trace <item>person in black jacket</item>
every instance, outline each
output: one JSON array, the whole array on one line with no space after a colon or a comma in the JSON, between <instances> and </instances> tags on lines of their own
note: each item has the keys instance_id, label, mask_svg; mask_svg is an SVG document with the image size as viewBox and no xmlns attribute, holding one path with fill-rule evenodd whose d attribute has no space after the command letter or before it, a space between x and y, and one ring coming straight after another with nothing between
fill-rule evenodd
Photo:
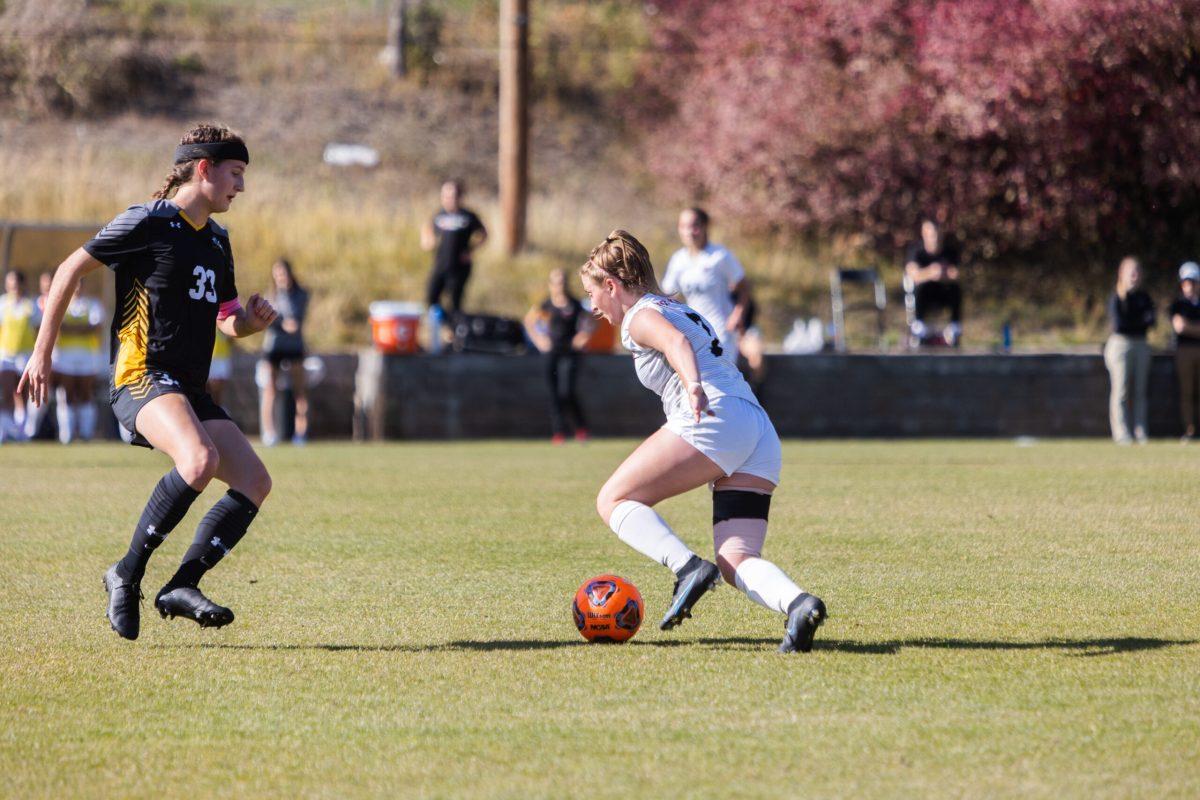
<instances>
[{"instance_id":1,"label":"person in black jacket","mask_svg":"<svg viewBox=\"0 0 1200 800\"><path fill-rule=\"evenodd\" d=\"M526 332L540 352L545 354L545 375L551 397L551 418L554 444L562 444L571 431L580 442L587 440L586 423L576 389L580 352L587 342L593 328L592 319L580 302L567 292L565 271L556 268L549 275L549 297L542 303L530 309L525 319Z\"/></svg>"},{"instance_id":2,"label":"person in black jacket","mask_svg":"<svg viewBox=\"0 0 1200 800\"><path fill-rule=\"evenodd\" d=\"M1172 327L1176 335L1176 368L1179 381L1181 414L1185 430L1183 438L1184 443L1190 442L1196 435L1196 402L1198 397L1197 384L1200 379L1200 265L1190 261L1183 264L1179 269L1180 295L1170 307L1169 312Z\"/></svg>"},{"instance_id":3,"label":"person in black jacket","mask_svg":"<svg viewBox=\"0 0 1200 800\"><path fill-rule=\"evenodd\" d=\"M1120 262L1116 287L1108 302L1108 312L1112 330L1104 348L1104 356L1111 380L1110 402L1109 406L1112 437L1119 444L1129 444L1134 438L1140 443L1147 442L1147 392L1151 351L1146 339L1147 331L1155 324L1156 318L1154 303L1148 294L1140 288L1141 276L1140 265L1136 257L1128 256ZM1133 431L1131 436L1126 409L1127 399L1131 408L1133 420Z\"/></svg>"},{"instance_id":4,"label":"person in black jacket","mask_svg":"<svg viewBox=\"0 0 1200 800\"><path fill-rule=\"evenodd\" d=\"M462 298L472 270L472 252L487 240L487 230L478 216L472 211L460 205L463 189L460 181L452 180L442 184L440 195L441 208L421 230L421 245L423 249L434 252L434 262L428 281L426 301L429 306L440 306L454 315L461 311ZM442 297L448 292L448 304L442 306Z\"/></svg>"},{"instance_id":5,"label":"person in black jacket","mask_svg":"<svg viewBox=\"0 0 1200 800\"><path fill-rule=\"evenodd\" d=\"M959 250L955 244L944 237L934 221L925 218L920 227L921 238L909 246L906 255L905 269L906 287L911 287L915 307L911 333L915 342L924 343L934 340L937 334L930 326L932 315L945 308L951 319L940 336L949 346L958 346L962 332L962 293L959 281Z\"/></svg>"}]
</instances>

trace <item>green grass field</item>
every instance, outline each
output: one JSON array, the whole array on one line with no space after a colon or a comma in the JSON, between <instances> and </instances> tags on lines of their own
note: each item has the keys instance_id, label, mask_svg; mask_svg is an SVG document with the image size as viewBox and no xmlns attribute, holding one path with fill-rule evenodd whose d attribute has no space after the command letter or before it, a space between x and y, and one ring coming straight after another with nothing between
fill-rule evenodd
<instances>
[{"instance_id":1,"label":"green grass field","mask_svg":"<svg viewBox=\"0 0 1200 800\"><path fill-rule=\"evenodd\" d=\"M1200 795L1200 544L1195 496L1198 451L1166 443L1127 450L1099 442L786 443L784 483L775 499L767 554L828 602L831 618L808 657L775 654L783 622L725 586L698 605L696 618L668 635L655 627L671 587L671 576L620 543L593 514L593 494L633 443L607 442L561 448L535 443L307 447L266 451L277 487L247 539L206 579L204 588L239 614L230 628L204 631L185 621L162 622L147 602L139 641L119 641L105 620L101 573L123 551L142 504L167 462L160 456L120 445L3 447L0 460L0 797L340 797L893 797L897 796L1190 797ZM625 646L585 645L571 624L570 597L583 579L608 570L633 579L646 598L650 622ZM662 505L664 516L701 553L708 549L710 500L700 491ZM214 487L151 562L144 589L150 597L175 566Z\"/></svg>"}]
</instances>

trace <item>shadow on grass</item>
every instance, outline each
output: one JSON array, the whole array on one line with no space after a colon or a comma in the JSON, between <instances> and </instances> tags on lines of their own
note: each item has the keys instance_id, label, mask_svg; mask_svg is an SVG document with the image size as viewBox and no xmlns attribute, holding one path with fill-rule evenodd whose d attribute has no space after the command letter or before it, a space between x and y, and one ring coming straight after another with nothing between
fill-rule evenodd
<instances>
[{"instance_id":1,"label":"shadow on grass","mask_svg":"<svg viewBox=\"0 0 1200 800\"><path fill-rule=\"evenodd\" d=\"M1004 651L1039 650L1060 651L1073 656L1091 657L1162 649L1177 646L1197 645L1200 640L1183 640L1131 637L1117 638L1065 639L1056 638L1032 641L1001 641L943 638L931 638L869 642L851 640L817 639L814 649L819 650L865 654L897 654L904 648L961 650Z\"/></svg>"},{"instance_id":2,"label":"shadow on grass","mask_svg":"<svg viewBox=\"0 0 1200 800\"><path fill-rule=\"evenodd\" d=\"M192 644L154 645L160 649L215 649L257 651L375 652L399 652L410 653L443 652L534 651L574 648L588 646L584 640L459 640L445 643L428 645L410 644L329 644L322 643L304 644L265 644L200 642ZM631 641L624 644L628 647L653 647L657 648L699 646L715 649L752 649L778 643L778 639L746 637L729 637L688 640Z\"/></svg>"},{"instance_id":3,"label":"shadow on grass","mask_svg":"<svg viewBox=\"0 0 1200 800\"><path fill-rule=\"evenodd\" d=\"M927 638L871 642L848 639L818 639L813 649L819 652L837 652L867 655L895 655L905 648L980 651L1059 651L1071 656L1092 657L1200 644L1200 640L1184 640L1127 637L1121 638L1050 639L1031 641L1004 641L940 638ZM588 644L580 640L459 640L440 644L255 644L204 642L184 645L155 645L164 649L212 649L258 651L373 652L429 653L442 652L540 651L582 647ZM674 648L679 647L697 647L716 650L745 650L774 649L779 640L775 638L741 637L660 640L636 640L626 643L626 647Z\"/></svg>"}]
</instances>

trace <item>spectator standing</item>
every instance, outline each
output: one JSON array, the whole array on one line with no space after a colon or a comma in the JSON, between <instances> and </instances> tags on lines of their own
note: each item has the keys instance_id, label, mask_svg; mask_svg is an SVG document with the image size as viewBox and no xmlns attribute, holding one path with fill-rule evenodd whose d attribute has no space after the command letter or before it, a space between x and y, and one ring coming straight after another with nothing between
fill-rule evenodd
<instances>
[{"instance_id":1,"label":"spectator standing","mask_svg":"<svg viewBox=\"0 0 1200 800\"><path fill-rule=\"evenodd\" d=\"M462 298L472 270L472 252L487 240L487 230L476 214L460 205L464 191L460 182L451 179L441 186L441 208L421 230L421 245L423 249L434 252L434 260L428 283L426 301L431 310L435 307L455 314L461 311ZM449 302L443 306L441 297L448 292Z\"/></svg>"},{"instance_id":2,"label":"spectator standing","mask_svg":"<svg viewBox=\"0 0 1200 800\"><path fill-rule=\"evenodd\" d=\"M906 289L911 287L914 303L914 319L911 325L912 339L919 344L931 341L930 321L933 315L943 309L949 311L950 321L941 335L947 345L956 347L960 343L962 331L962 294L959 282L959 251L956 245L945 238L933 220L925 219L921 223L919 240L909 245L905 265Z\"/></svg>"},{"instance_id":3,"label":"spectator standing","mask_svg":"<svg viewBox=\"0 0 1200 800\"><path fill-rule=\"evenodd\" d=\"M18 382L32 351L41 315L34 299L25 296L25 276L20 271L13 269L6 272L4 280L5 293L0 298L0 442L10 440L17 441L25 439L24 429L18 423L16 411L19 403L22 410L31 407L16 395Z\"/></svg>"},{"instance_id":4,"label":"spectator standing","mask_svg":"<svg viewBox=\"0 0 1200 800\"><path fill-rule=\"evenodd\" d=\"M100 300L82 294L81 284L77 284L75 292L63 316L58 339L52 354L52 374L57 382L56 403L59 442L67 445L76 439L89 440L94 436L96 422L95 392L97 375L105 366L101 351L101 328L105 319L105 310Z\"/></svg>"},{"instance_id":5,"label":"spectator standing","mask_svg":"<svg viewBox=\"0 0 1200 800\"><path fill-rule=\"evenodd\" d=\"M263 445L272 446L278 442L274 411L277 394L277 382L281 373L288 374L295 402L293 445L303 445L307 439L308 417L308 402L304 360L306 355L303 328L308 306L309 294L297 281L291 264L287 259L281 258L272 265L273 290L267 297L279 315L265 333L264 356L267 373L261 396L260 419Z\"/></svg>"},{"instance_id":6,"label":"spectator standing","mask_svg":"<svg viewBox=\"0 0 1200 800\"><path fill-rule=\"evenodd\" d=\"M1200 264L1188 261L1180 267L1179 276L1181 294L1172 304L1169 311L1172 327L1176 335L1176 365L1180 391L1180 408L1185 431L1182 441L1188 444L1196 435L1198 388L1200 381Z\"/></svg>"},{"instance_id":7,"label":"spectator standing","mask_svg":"<svg viewBox=\"0 0 1200 800\"><path fill-rule=\"evenodd\" d=\"M561 269L554 269L549 276L549 297L541 304L530 309L525 318L525 327L530 338L545 358L545 376L551 398L552 442L561 445L571 433L579 441L586 441L588 435L586 423L576 388L581 351L589 339L592 329L592 321L580 302L567 292L566 273Z\"/></svg>"},{"instance_id":8,"label":"spectator standing","mask_svg":"<svg viewBox=\"0 0 1200 800\"><path fill-rule=\"evenodd\" d=\"M1108 310L1112 331L1105 345L1104 356L1111 383L1109 410L1112 438L1119 444L1129 444L1134 438L1140 443L1147 442L1147 391L1151 354L1146 338L1147 332L1155 324L1156 316L1153 300L1140 287L1141 277L1140 264L1136 258L1127 255L1120 263L1116 288L1108 303ZM1126 407L1127 401L1132 410L1133 434L1131 438Z\"/></svg>"},{"instance_id":9,"label":"spectator standing","mask_svg":"<svg viewBox=\"0 0 1200 800\"><path fill-rule=\"evenodd\" d=\"M710 217L703 208L693 207L681 212L678 222L678 234L683 246L670 257L661 285L664 295L682 294L686 303L706 320L719 342L723 357L736 364L738 353L737 331L741 328L750 296L744 268L728 249L709 240Z\"/></svg>"}]
</instances>

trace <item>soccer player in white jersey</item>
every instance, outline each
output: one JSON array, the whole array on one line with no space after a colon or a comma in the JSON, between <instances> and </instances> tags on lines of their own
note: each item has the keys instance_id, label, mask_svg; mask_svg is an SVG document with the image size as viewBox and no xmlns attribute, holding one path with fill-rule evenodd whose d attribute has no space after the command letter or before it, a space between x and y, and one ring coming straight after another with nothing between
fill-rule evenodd
<instances>
[{"instance_id":1,"label":"soccer player in white jersey","mask_svg":"<svg viewBox=\"0 0 1200 800\"><path fill-rule=\"evenodd\" d=\"M726 357L736 364L738 353L738 331L750 300L744 267L728 249L708 240L709 216L702 208L692 207L681 212L678 223L678 233L683 246L671 256L660 286L666 295L682 294L685 302L703 317L715 331Z\"/></svg>"},{"instance_id":2,"label":"soccer player in white jersey","mask_svg":"<svg viewBox=\"0 0 1200 800\"><path fill-rule=\"evenodd\" d=\"M827 610L820 599L802 590L776 565L761 558L771 498L781 471L781 445L771 422L737 369L723 356L724 348L709 322L690 307L662 296L646 249L631 234L617 229L593 250L580 272L594 311L621 329L622 343L633 353L635 369L641 383L661 396L667 421L622 463L598 493L596 510L623 542L673 570L677 576L672 603L660 625L666 631L691 616L692 606L722 577L760 605L788 616L781 652L807 652ZM715 564L694 554L652 508L658 502L708 484L712 487Z\"/></svg>"},{"instance_id":3,"label":"soccer player in white jersey","mask_svg":"<svg viewBox=\"0 0 1200 800\"><path fill-rule=\"evenodd\" d=\"M93 437L96 425L95 388L97 374L103 369L101 350L101 330L104 320L104 308L99 300L82 294L78 283L63 317L57 342L52 354L52 371L57 377L56 400L59 441L67 445L76 439L89 440Z\"/></svg>"}]
</instances>

